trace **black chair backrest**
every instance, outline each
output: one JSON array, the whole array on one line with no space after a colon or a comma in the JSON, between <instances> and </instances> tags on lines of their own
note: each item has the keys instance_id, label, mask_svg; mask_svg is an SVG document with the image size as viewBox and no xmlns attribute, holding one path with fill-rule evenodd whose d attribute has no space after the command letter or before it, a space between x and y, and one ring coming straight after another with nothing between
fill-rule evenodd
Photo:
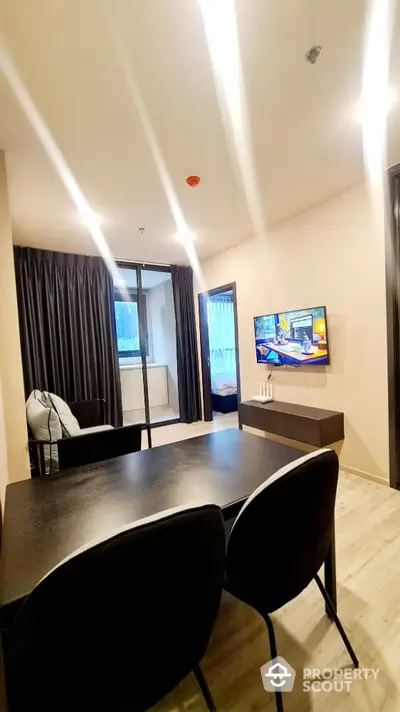
<instances>
[{"instance_id":1,"label":"black chair backrest","mask_svg":"<svg viewBox=\"0 0 400 712\"><path fill-rule=\"evenodd\" d=\"M118 428L80 435L68 438L64 438L58 441L59 469L61 470L72 467L77 467L136 452L141 450L141 446L142 428L141 424L134 424Z\"/></svg>"},{"instance_id":2,"label":"black chair backrest","mask_svg":"<svg viewBox=\"0 0 400 712\"><path fill-rule=\"evenodd\" d=\"M28 597L17 615L8 637L11 663L6 676L11 680L7 688L10 712L65 712L91 710L98 712L143 712L151 707L187 675L203 656L218 612L223 582L225 546L222 512L215 504L165 512L141 521L107 539L69 557L45 577Z\"/></svg>"},{"instance_id":3,"label":"black chair backrest","mask_svg":"<svg viewBox=\"0 0 400 712\"><path fill-rule=\"evenodd\" d=\"M76 417L81 428L93 427L96 426L106 424L106 401L100 398L82 401L69 402L69 406L74 416Z\"/></svg>"},{"instance_id":4,"label":"black chair backrest","mask_svg":"<svg viewBox=\"0 0 400 712\"><path fill-rule=\"evenodd\" d=\"M242 508L231 530L227 548L226 578L229 590L261 613L269 613L279 608L299 594L316 575L328 553L333 523L339 464L335 451L325 449L305 455L279 470L253 493Z\"/></svg>"}]
</instances>

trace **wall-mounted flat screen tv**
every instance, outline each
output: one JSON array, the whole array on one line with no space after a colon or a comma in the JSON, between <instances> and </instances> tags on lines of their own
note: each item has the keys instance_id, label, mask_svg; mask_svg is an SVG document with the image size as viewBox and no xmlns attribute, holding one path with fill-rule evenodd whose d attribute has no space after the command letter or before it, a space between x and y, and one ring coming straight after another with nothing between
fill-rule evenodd
<instances>
[{"instance_id":1,"label":"wall-mounted flat screen tv","mask_svg":"<svg viewBox=\"0 0 400 712\"><path fill-rule=\"evenodd\" d=\"M326 314L326 308L322 306L254 317L255 339L257 362L278 366L287 365L293 366L308 365L329 365L329 349Z\"/></svg>"}]
</instances>

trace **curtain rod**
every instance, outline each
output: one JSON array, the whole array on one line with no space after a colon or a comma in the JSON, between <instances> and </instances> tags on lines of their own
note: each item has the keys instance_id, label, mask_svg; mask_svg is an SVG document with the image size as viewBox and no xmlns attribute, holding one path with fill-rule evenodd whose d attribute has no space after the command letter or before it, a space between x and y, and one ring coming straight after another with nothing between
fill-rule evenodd
<instances>
[{"instance_id":1,"label":"curtain rod","mask_svg":"<svg viewBox=\"0 0 400 712\"><path fill-rule=\"evenodd\" d=\"M115 258L116 263L121 262L119 263L134 264L140 266L151 266L170 267L171 265L166 263L150 262L149 262L130 260L126 258Z\"/></svg>"},{"instance_id":2,"label":"curtain rod","mask_svg":"<svg viewBox=\"0 0 400 712\"><path fill-rule=\"evenodd\" d=\"M148 262L131 260L127 258L123 258L113 257L114 263L122 263L145 267L148 266L160 267L183 266L189 266L185 264L181 265L176 265L176 263L171 264L154 262ZM20 247L43 251L55 252L59 252L64 254L81 255L91 257L99 257L103 259L101 254L85 253L87 252L82 253L72 252L59 249L57 250L52 249L49 247L35 247L31 245L21 245L17 243L13 243L13 247Z\"/></svg>"},{"instance_id":3,"label":"curtain rod","mask_svg":"<svg viewBox=\"0 0 400 712\"><path fill-rule=\"evenodd\" d=\"M185 263L181 264L171 263L147 262L134 260L130 260L126 258L113 258L116 263L122 263L139 266L146 267L152 267L150 266L159 267L166 267L168 268L172 266L190 266Z\"/></svg>"}]
</instances>

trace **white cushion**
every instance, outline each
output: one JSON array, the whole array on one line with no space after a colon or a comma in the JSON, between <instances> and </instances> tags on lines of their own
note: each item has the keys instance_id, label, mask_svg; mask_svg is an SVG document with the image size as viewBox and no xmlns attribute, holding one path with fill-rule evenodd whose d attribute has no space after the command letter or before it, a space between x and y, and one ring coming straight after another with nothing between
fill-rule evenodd
<instances>
[{"instance_id":1,"label":"white cushion","mask_svg":"<svg viewBox=\"0 0 400 712\"><path fill-rule=\"evenodd\" d=\"M96 432L100 432L112 429L114 429L113 426L109 425L100 425L98 426L93 426L81 429L80 430L78 434L78 435L82 435Z\"/></svg>"},{"instance_id":2,"label":"white cushion","mask_svg":"<svg viewBox=\"0 0 400 712\"><path fill-rule=\"evenodd\" d=\"M26 402L26 409L28 409L29 405L30 404L32 400L37 400L41 401L43 405L46 405L46 400L44 394L40 390L36 389L34 389L30 394Z\"/></svg>"},{"instance_id":3,"label":"white cushion","mask_svg":"<svg viewBox=\"0 0 400 712\"><path fill-rule=\"evenodd\" d=\"M26 410L27 420L35 440L40 440L51 441L51 445L43 445L46 473L52 472L58 470L58 450L56 441L62 438L62 430L60 420L54 408L47 406L42 398L43 394L39 391L35 390L30 395L26 403Z\"/></svg>"},{"instance_id":4,"label":"white cushion","mask_svg":"<svg viewBox=\"0 0 400 712\"><path fill-rule=\"evenodd\" d=\"M43 440L56 441L62 437L62 430L60 420L54 408L47 406L39 398L30 396L26 404L26 411L28 423L31 429L34 439L39 440Z\"/></svg>"},{"instance_id":5,"label":"white cushion","mask_svg":"<svg viewBox=\"0 0 400 712\"><path fill-rule=\"evenodd\" d=\"M48 405L53 407L57 413L60 420L64 437L74 436L80 434L81 430L79 423L75 416L73 414L68 404L60 397L52 393L44 391L44 396Z\"/></svg>"}]
</instances>

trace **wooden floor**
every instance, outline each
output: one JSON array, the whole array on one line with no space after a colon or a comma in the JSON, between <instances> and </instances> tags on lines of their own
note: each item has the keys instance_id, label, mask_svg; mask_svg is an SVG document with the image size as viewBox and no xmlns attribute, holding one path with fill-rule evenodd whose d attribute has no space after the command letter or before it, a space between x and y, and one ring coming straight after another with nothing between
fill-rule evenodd
<instances>
[{"instance_id":1,"label":"wooden floor","mask_svg":"<svg viewBox=\"0 0 400 712\"><path fill-rule=\"evenodd\" d=\"M302 671L304 667L320 668L352 666L337 630L324 614L324 604L315 584L311 584L297 599L273 615L279 653L298 671L294 691L284 694L285 712L371 712L400 712L400 492L351 475L341 474L336 511L338 594L338 609L342 622L357 653L362 667L380 669L379 678L353 681L351 692L323 692L305 693L302 689ZM253 610L225 595L207 653L201 664L214 697L218 712L268 712L274 710L273 696L263 690L259 667L269 660L268 638L262 620ZM158 712L202 712L207 709L191 675L161 703L154 708ZM266 547L266 567L271 550ZM285 555L276 547L276 557Z\"/></svg>"}]
</instances>

